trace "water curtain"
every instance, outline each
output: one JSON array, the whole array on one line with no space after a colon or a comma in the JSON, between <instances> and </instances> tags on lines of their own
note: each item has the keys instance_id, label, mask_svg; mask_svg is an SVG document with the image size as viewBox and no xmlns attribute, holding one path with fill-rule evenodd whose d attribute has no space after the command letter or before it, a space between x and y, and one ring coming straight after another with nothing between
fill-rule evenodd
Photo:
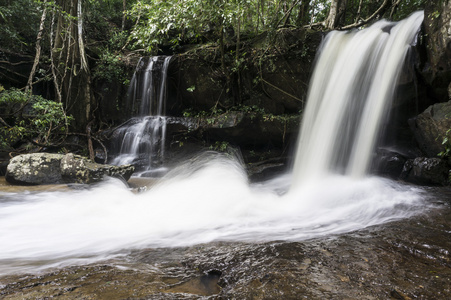
<instances>
[{"instance_id":1,"label":"water curtain","mask_svg":"<svg viewBox=\"0 0 451 300\"><path fill-rule=\"evenodd\" d=\"M408 52L414 42L423 19L423 12L417 12L405 20L395 23L382 20L363 30L349 32L333 31L327 35L321 46L309 89L308 99L299 136L293 172L293 187L307 181L320 179L332 172L358 178L364 176L367 172L378 136L381 131L381 125L388 114L394 94L398 78Z\"/></svg>"},{"instance_id":2,"label":"water curtain","mask_svg":"<svg viewBox=\"0 0 451 300\"><path fill-rule=\"evenodd\" d=\"M138 116L131 119L123 126L116 131L116 147L118 149L118 154L111 163L117 165L126 164L136 164L138 171L137 175L151 175L164 169L163 166L165 154L166 128L167 120L166 116L167 76L168 69L171 56L156 56L149 58L147 64L143 58L138 63L136 70L131 81L128 93L128 101Z\"/></svg>"}]
</instances>

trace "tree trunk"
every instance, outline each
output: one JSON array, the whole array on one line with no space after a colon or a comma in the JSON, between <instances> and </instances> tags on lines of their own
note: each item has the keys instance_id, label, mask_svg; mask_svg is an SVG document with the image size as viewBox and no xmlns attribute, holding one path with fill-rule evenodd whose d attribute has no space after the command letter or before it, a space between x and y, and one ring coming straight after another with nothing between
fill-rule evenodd
<instances>
[{"instance_id":1,"label":"tree trunk","mask_svg":"<svg viewBox=\"0 0 451 300\"><path fill-rule=\"evenodd\" d=\"M330 7L329 13L327 18L325 21L325 26L327 29L331 29L335 28L336 20L338 12L338 5L340 0L332 0Z\"/></svg>"},{"instance_id":2,"label":"tree trunk","mask_svg":"<svg viewBox=\"0 0 451 300\"><path fill-rule=\"evenodd\" d=\"M84 130L89 122L93 117L94 98L91 91L91 77L84 46L83 39L83 29L82 0L58 0L57 2L64 13L60 13L58 19L52 56L53 58L52 63L55 69L56 79L58 85L57 90L61 93L61 97L67 112L75 118L76 122L75 126L77 130ZM66 12L70 17L65 16Z\"/></svg>"},{"instance_id":3,"label":"tree trunk","mask_svg":"<svg viewBox=\"0 0 451 300\"><path fill-rule=\"evenodd\" d=\"M122 31L124 31L125 27L126 17L126 13L127 1L125 0L123 0L123 9L122 24Z\"/></svg>"},{"instance_id":4,"label":"tree trunk","mask_svg":"<svg viewBox=\"0 0 451 300\"><path fill-rule=\"evenodd\" d=\"M42 37L44 29L44 25L47 13L47 9L45 5L47 1L46 0L42 3L44 3L44 7L43 12L41 17L39 30L36 41L36 52L34 61L31 72L30 73L27 84L25 88L25 93L29 93L28 92L30 89L31 91L33 78L40 60L41 48L40 42L41 42Z\"/></svg>"},{"instance_id":5,"label":"tree trunk","mask_svg":"<svg viewBox=\"0 0 451 300\"><path fill-rule=\"evenodd\" d=\"M307 25L309 22L309 17L310 1L308 0L302 0L299 6L298 17L297 15L296 24L298 26Z\"/></svg>"},{"instance_id":6,"label":"tree trunk","mask_svg":"<svg viewBox=\"0 0 451 300\"><path fill-rule=\"evenodd\" d=\"M332 1L327 19L325 21L325 28L330 29L334 29L344 24L340 24L342 20L341 20L344 15L345 10L346 8L347 0L332 0Z\"/></svg>"}]
</instances>

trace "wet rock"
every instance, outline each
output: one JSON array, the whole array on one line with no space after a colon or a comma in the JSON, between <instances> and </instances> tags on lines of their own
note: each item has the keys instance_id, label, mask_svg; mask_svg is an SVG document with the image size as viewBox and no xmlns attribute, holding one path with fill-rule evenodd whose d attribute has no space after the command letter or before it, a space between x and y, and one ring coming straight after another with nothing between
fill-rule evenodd
<instances>
[{"instance_id":1,"label":"wet rock","mask_svg":"<svg viewBox=\"0 0 451 300\"><path fill-rule=\"evenodd\" d=\"M273 178L277 175L279 175L287 171L287 167L286 162L281 159L283 158L276 158L260 162L252 163L248 164L248 174L251 181L263 181L268 179Z\"/></svg>"},{"instance_id":2,"label":"wet rock","mask_svg":"<svg viewBox=\"0 0 451 300\"><path fill-rule=\"evenodd\" d=\"M435 104L429 107L422 113L413 119L409 120L410 125L416 139L421 150L430 157L436 157L440 152L445 150L445 147L442 143L443 139L448 136L448 131L451 127L451 101L448 102Z\"/></svg>"},{"instance_id":3,"label":"wet rock","mask_svg":"<svg viewBox=\"0 0 451 300\"><path fill-rule=\"evenodd\" d=\"M93 163L83 157L70 154L65 155L61 154L41 153L30 154L20 155L13 158L8 165L5 178L9 183L23 185L55 184L58 183L83 183L88 184L100 181L105 176L109 176L121 178L128 181L135 168L129 165L123 166L115 166Z\"/></svg>"},{"instance_id":4,"label":"wet rock","mask_svg":"<svg viewBox=\"0 0 451 300\"><path fill-rule=\"evenodd\" d=\"M238 111L231 111L212 118L200 119L197 133L201 135L203 139L207 139L221 141L226 141L244 148L249 147L263 147L269 145L279 147L286 146L291 136L296 135L299 129L300 117L297 115L288 115L281 117L252 112L246 113Z\"/></svg>"},{"instance_id":5,"label":"wet rock","mask_svg":"<svg viewBox=\"0 0 451 300\"><path fill-rule=\"evenodd\" d=\"M401 176L401 178L409 182L417 184L432 185L448 185L449 171L450 169L448 164L444 160L437 158L431 158L419 157L412 160L408 160L404 166Z\"/></svg>"},{"instance_id":6,"label":"wet rock","mask_svg":"<svg viewBox=\"0 0 451 300\"><path fill-rule=\"evenodd\" d=\"M101 181L106 176L115 177L123 179L126 181L130 178L134 171L134 167L130 165L119 166L105 165L92 162L82 157L71 154L68 154L61 158L61 173L62 177L66 183L83 183L88 184Z\"/></svg>"},{"instance_id":7,"label":"wet rock","mask_svg":"<svg viewBox=\"0 0 451 300\"><path fill-rule=\"evenodd\" d=\"M380 175L395 179L399 178L402 172L404 166L406 162L406 157L396 151L392 151L383 149L378 149L375 160L372 167L375 172Z\"/></svg>"},{"instance_id":8,"label":"wet rock","mask_svg":"<svg viewBox=\"0 0 451 300\"><path fill-rule=\"evenodd\" d=\"M407 296L403 293L397 289L395 289L390 292L390 296L396 299L405 300L410 300L413 299Z\"/></svg>"},{"instance_id":9,"label":"wet rock","mask_svg":"<svg viewBox=\"0 0 451 300\"><path fill-rule=\"evenodd\" d=\"M168 293L185 293L198 295L203 296L210 296L218 294L221 290L218 282L222 272L216 270L212 270L201 276L197 278L190 279L190 280L181 284L175 286L167 290Z\"/></svg>"}]
</instances>

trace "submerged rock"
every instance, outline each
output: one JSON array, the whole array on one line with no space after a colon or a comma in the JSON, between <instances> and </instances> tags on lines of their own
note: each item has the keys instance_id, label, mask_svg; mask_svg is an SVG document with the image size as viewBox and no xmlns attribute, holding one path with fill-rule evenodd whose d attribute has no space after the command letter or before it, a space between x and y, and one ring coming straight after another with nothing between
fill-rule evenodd
<instances>
[{"instance_id":1,"label":"submerged rock","mask_svg":"<svg viewBox=\"0 0 451 300\"><path fill-rule=\"evenodd\" d=\"M53 184L58 183L81 183L88 184L100 181L106 176L118 177L127 181L134 171L134 167L130 165L119 166L105 165L92 162L85 158L71 154L34 153L30 154L20 155L13 158L8 165L5 178L9 183L23 185Z\"/></svg>"}]
</instances>

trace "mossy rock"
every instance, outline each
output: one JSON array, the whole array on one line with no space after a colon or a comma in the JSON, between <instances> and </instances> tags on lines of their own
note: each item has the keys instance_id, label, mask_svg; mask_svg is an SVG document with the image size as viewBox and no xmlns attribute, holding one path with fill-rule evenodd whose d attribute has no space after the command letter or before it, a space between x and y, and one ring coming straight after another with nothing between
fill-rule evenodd
<instances>
[{"instance_id":1,"label":"mossy rock","mask_svg":"<svg viewBox=\"0 0 451 300\"><path fill-rule=\"evenodd\" d=\"M65 183L76 183L89 184L101 181L107 176L122 178L127 181L134 171L134 167L129 165L121 166L117 166L105 165L94 163L83 157L69 154L35 153L33 154L26 154L17 156L10 160L5 177L8 182L13 184L24 185L54 184Z\"/></svg>"}]
</instances>

